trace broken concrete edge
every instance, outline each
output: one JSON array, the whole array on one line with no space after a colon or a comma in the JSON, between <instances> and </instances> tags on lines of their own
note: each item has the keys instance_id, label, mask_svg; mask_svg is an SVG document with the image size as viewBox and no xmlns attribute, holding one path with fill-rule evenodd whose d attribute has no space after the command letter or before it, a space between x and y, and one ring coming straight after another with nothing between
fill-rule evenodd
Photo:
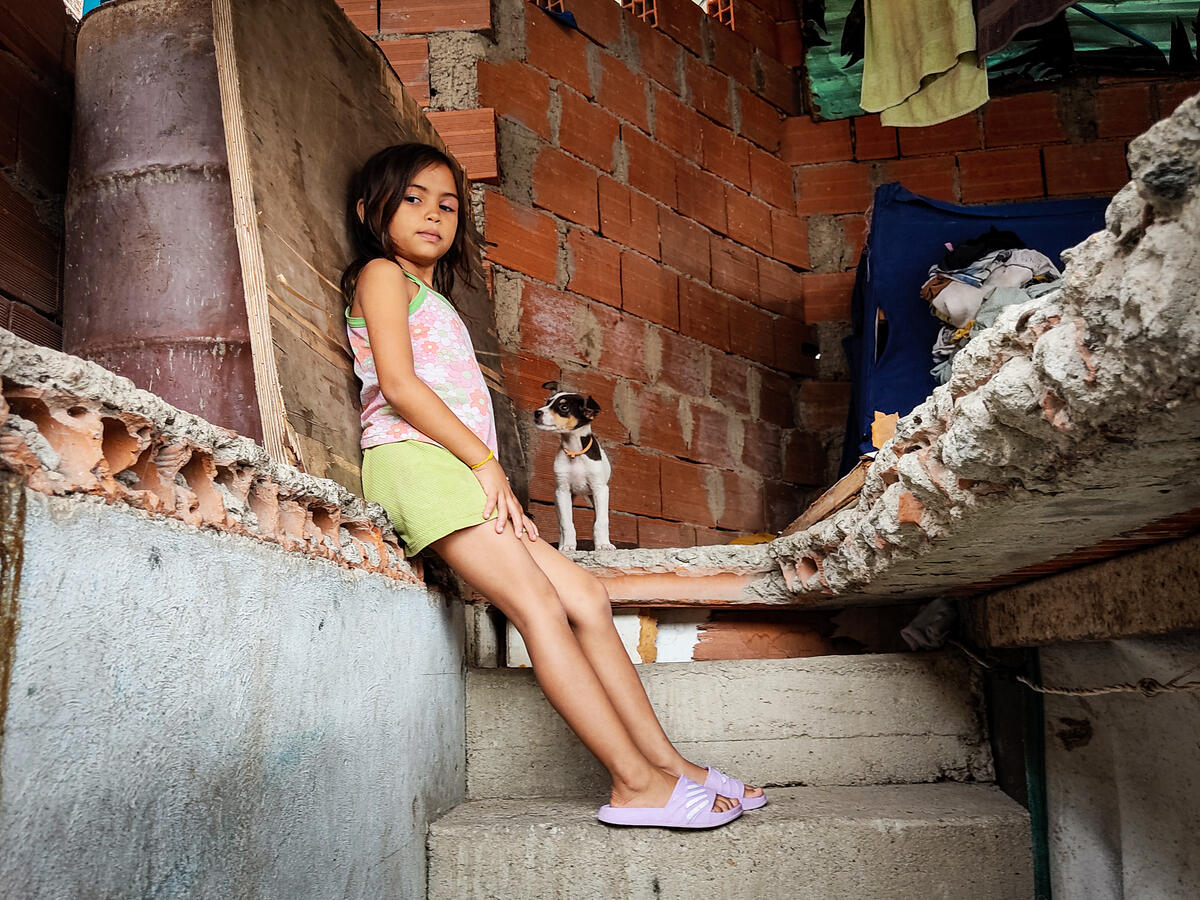
<instances>
[{"instance_id":1,"label":"broken concrete edge","mask_svg":"<svg viewBox=\"0 0 1200 900\"><path fill-rule=\"evenodd\" d=\"M1115 456L1120 444L1164 442L1167 431L1186 442L1180 424L1194 425L1200 380L1200 306L1191 302L1200 279L1200 200L1200 107L1195 96L1130 144L1129 159L1134 179L1113 198L1106 215L1106 228L1062 255L1067 262L1059 292L1008 310L957 355L951 380L899 421L895 436L876 454L857 502L804 530L761 546L693 548L685 559L677 550L635 550L575 554L575 560L605 578L671 570L682 560L701 577L712 569L761 571L763 553L774 561L785 585L776 603L825 604L838 597L869 594L872 585L936 548L986 532L995 512L1037 497L1086 492L1097 459ZM1047 547L1045 559L1063 551ZM1167 410L1160 419L1147 414Z\"/></svg>"},{"instance_id":2,"label":"broken concrete edge","mask_svg":"<svg viewBox=\"0 0 1200 900\"><path fill-rule=\"evenodd\" d=\"M3 376L3 395L0 399L0 467L19 474L28 488L52 496L89 495L179 520L193 526L249 536L351 568L367 570L407 583L421 583L420 574L407 562L384 509L359 498L331 480L317 478L270 459L265 449L251 440L177 408L95 363L27 342L0 327L0 372Z\"/></svg>"}]
</instances>

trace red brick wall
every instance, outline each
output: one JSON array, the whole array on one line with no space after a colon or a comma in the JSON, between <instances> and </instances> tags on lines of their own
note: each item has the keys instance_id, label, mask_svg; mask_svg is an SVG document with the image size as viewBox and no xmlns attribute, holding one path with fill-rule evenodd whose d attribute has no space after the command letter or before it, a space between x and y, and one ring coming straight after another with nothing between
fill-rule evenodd
<instances>
[{"instance_id":1,"label":"red brick wall","mask_svg":"<svg viewBox=\"0 0 1200 900\"><path fill-rule=\"evenodd\" d=\"M30 340L56 348L61 348L61 268L63 233L62 222L71 121L75 26L62 3L5 4L0 9L0 325Z\"/></svg>"}]
</instances>

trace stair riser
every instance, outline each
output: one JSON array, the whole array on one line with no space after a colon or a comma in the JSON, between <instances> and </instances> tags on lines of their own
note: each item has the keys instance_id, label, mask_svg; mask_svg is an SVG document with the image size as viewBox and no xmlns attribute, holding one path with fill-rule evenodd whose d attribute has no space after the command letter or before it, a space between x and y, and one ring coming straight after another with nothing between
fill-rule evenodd
<instances>
[{"instance_id":1,"label":"stair riser","mask_svg":"<svg viewBox=\"0 0 1200 900\"><path fill-rule=\"evenodd\" d=\"M638 670L667 732L686 757L757 783L855 785L928 782L938 780L991 781L991 759L972 693L970 671L958 659L940 656L882 656L736 662L659 664ZM605 773L549 706L529 671L476 670L467 675L467 770L469 799L598 795L609 787Z\"/></svg>"}]
</instances>

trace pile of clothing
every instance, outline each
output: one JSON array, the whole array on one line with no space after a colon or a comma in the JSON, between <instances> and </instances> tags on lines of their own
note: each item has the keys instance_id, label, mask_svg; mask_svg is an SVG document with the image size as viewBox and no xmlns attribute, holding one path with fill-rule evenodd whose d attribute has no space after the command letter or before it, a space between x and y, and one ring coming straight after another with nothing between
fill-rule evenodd
<instances>
[{"instance_id":1,"label":"pile of clothing","mask_svg":"<svg viewBox=\"0 0 1200 900\"><path fill-rule=\"evenodd\" d=\"M1001 310L1006 307L1039 298L1058 289L1061 273L1049 258L1037 250L1029 249L1014 232L993 229L955 248L947 244L948 252L940 261L929 269L928 278L921 289L921 297L930 304L930 312L944 323L933 345L931 375L942 385L949 380L953 358L978 332L994 323Z\"/></svg>"}]
</instances>

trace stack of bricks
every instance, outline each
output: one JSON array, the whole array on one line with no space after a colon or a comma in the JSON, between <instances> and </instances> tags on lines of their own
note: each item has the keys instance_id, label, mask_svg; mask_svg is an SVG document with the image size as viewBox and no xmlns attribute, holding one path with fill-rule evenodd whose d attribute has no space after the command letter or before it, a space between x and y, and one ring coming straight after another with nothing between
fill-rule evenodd
<instances>
[{"instance_id":1,"label":"stack of bricks","mask_svg":"<svg viewBox=\"0 0 1200 900\"><path fill-rule=\"evenodd\" d=\"M0 11L0 326L53 349L61 347L61 263L63 242L62 205L65 192L71 124L71 86L73 81L75 24L62 3L5 4Z\"/></svg>"}]
</instances>

